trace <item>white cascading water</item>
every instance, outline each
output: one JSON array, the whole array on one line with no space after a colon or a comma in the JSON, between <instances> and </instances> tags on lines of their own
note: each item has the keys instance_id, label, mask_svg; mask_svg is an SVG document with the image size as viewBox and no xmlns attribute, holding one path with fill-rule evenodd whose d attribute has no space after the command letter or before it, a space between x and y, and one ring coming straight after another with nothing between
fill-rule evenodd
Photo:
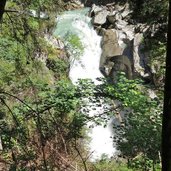
<instances>
[{"instance_id":1,"label":"white cascading water","mask_svg":"<svg viewBox=\"0 0 171 171\"><path fill-rule=\"evenodd\" d=\"M88 11L88 9L83 9L81 10L67 11L57 18L57 28L55 32L55 36L56 35L63 38L69 33L73 34L77 34L84 48L84 51L82 55L78 58L74 59L71 65L69 76L73 83L75 84L76 83L78 79L92 79L95 83L96 84L101 84L95 79L98 77L103 77L99 70L99 64L101 53L100 42L101 44L101 37L97 35L91 24L91 20L86 14ZM112 134L111 121L109 121L108 125L105 129L103 126L96 126L90 130L89 136L91 137L91 141L89 145L90 153L92 153L91 158L93 160L98 159L100 158L102 154L106 154L109 158L110 157L114 154L116 150L113 146ZM96 115L99 111L103 113L102 108L97 107L95 111L90 111L89 115Z\"/></svg>"}]
</instances>

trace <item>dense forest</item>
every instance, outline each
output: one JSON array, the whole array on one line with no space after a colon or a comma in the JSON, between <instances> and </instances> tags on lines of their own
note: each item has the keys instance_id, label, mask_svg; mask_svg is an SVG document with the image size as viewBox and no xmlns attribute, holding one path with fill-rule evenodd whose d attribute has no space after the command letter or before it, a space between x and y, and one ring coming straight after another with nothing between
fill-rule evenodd
<instances>
[{"instance_id":1,"label":"dense forest","mask_svg":"<svg viewBox=\"0 0 171 171\"><path fill-rule=\"evenodd\" d=\"M72 171L159 171L162 167L162 153L161 149L162 135L162 119L164 95L164 89L166 58L167 32L169 4L169 0L143 0L113 0L93 1L87 0L79 2L72 0L1 0L0 5L0 170L6 171ZM86 79L80 79L77 84L73 84L69 77L69 73L71 66L70 56L76 51L75 60L83 52L85 47L82 44L79 37L74 34L67 37L67 45L64 44L61 39L53 34L56 27L58 27L56 18L61 15L64 11L73 10L87 7L91 8L93 4L105 7L118 5L121 6L128 4L131 11L129 21L135 25L142 25L148 28L142 41L143 47L142 51L148 54L148 63L146 67L150 75L148 78L137 75L129 80L124 72L117 72L117 79L113 84L108 77L96 78L102 82L97 86L92 80ZM118 156L110 157L104 154L97 160L91 161L91 155L87 146L90 142L87 125L89 122L106 127L108 117L118 117L120 122L119 124L113 126L115 133L113 140L119 152ZM102 106L104 111L103 115L90 116L86 114L96 106ZM126 117L122 118L118 115L118 111L126 111ZM102 98L110 107L106 108L102 104ZM87 98L93 105L87 106ZM119 101L119 106L114 105L114 101ZM149 96L149 91L154 93L153 97Z\"/></svg>"}]
</instances>

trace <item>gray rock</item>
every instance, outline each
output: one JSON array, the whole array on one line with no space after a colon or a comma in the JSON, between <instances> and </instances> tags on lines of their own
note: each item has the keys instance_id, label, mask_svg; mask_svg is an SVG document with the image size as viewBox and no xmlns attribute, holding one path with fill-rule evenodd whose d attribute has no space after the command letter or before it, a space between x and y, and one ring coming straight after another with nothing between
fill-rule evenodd
<instances>
[{"instance_id":1,"label":"gray rock","mask_svg":"<svg viewBox=\"0 0 171 171\"><path fill-rule=\"evenodd\" d=\"M101 45L102 49L102 53L101 55L99 68L103 75L106 76L107 76L110 71L106 71L106 67L105 67L107 59L108 58L113 57L111 56L121 55L122 53L122 49L119 45L118 43L118 39L117 35L116 30L107 30L103 29L102 34L102 40ZM111 67L109 67L110 69L108 70L111 70Z\"/></svg>"},{"instance_id":2,"label":"gray rock","mask_svg":"<svg viewBox=\"0 0 171 171\"><path fill-rule=\"evenodd\" d=\"M134 31L135 26L133 25L127 25L127 26L123 28L123 30L127 36L127 39L132 40L133 39L135 34Z\"/></svg>"},{"instance_id":3,"label":"gray rock","mask_svg":"<svg viewBox=\"0 0 171 171\"><path fill-rule=\"evenodd\" d=\"M114 24L116 22L116 18L114 14L111 15L111 14L107 16L108 21L112 24Z\"/></svg>"},{"instance_id":4,"label":"gray rock","mask_svg":"<svg viewBox=\"0 0 171 171\"><path fill-rule=\"evenodd\" d=\"M80 2L82 1L76 0L71 0L71 2L76 4L79 5L84 5Z\"/></svg>"},{"instance_id":5,"label":"gray rock","mask_svg":"<svg viewBox=\"0 0 171 171\"><path fill-rule=\"evenodd\" d=\"M122 45L126 39L130 41L133 40L135 34L134 31L134 26L132 25L126 25L128 26L121 28L123 27L119 27L122 29L118 30L117 30L119 41L119 45L122 46Z\"/></svg>"},{"instance_id":6,"label":"gray rock","mask_svg":"<svg viewBox=\"0 0 171 171\"><path fill-rule=\"evenodd\" d=\"M122 71L125 72L126 76L128 79L132 79L132 65L130 60L127 56L121 55L117 55L119 56L114 56L107 59L107 64L108 62L109 61L114 63L114 64L109 74L109 76L113 81L112 80L113 84L117 79L118 72Z\"/></svg>"},{"instance_id":7,"label":"gray rock","mask_svg":"<svg viewBox=\"0 0 171 171\"><path fill-rule=\"evenodd\" d=\"M61 42L63 41L58 38L56 38L47 34L46 33L45 37L44 37L47 42L54 47L60 49L64 49L65 46L63 42Z\"/></svg>"},{"instance_id":8,"label":"gray rock","mask_svg":"<svg viewBox=\"0 0 171 171\"><path fill-rule=\"evenodd\" d=\"M119 55L122 53L122 50L118 43L118 39L116 30L112 29L108 30L104 30L103 33L102 44L101 42L102 49L102 53L105 57L109 57Z\"/></svg>"},{"instance_id":9,"label":"gray rock","mask_svg":"<svg viewBox=\"0 0 171 171\"><path fill-rule=\"evenodd\" d=\"M157 98L157 96L154 90L150 89L148 89L148 94L151 99Z\"/></svg>"},{"instance_id":10,"label":"gray rock","mask_svg":"<svg viewBox=\"0 0 171 171\"><path fill-rule=\"evenodd\" d=\"M127 2L124 7L124 9L122 13L121 14L122 18L124 19L128 17L128 15L132 13L132 12L129 7L129 4Z\"/></svg>"},{"instance_id":11,"label":"gray rock","mask_svg":"<svg viewBox=\"0 0 171 171\"><path fill-rule=\"evenodd\" d=\"M143 35L142 33L139 33L135 34L135 36L133 42L133 58L134 72L139 74L140 76L144 77L148 77L148 75L149 74L145 73L145 66L146 64L145 59L146 61L145 57L146 58L144 53L141 52L141 51L143 47L142 43Z\"/></svg>"},{"instance_id":12,"label":"gray rock","mask_svg":"<svg viewBox=\"0 0 171 171\"><path fill-rule=\"evenodd\" d=\"M28 11L28 15L29 15L35 18L38 18L46 20L49 19L49 15L45 12L39 12L35 10L31 9Z\"/></svg>"},{"instance_id":13,"label":"gray rock","mask_svg":"<svg viewBox=\"0 0 171 171\"><path fill-rule=\"evenodd\" d=\"M124 10L121 14L121 15L123 19L127 17L131 12L132 11L127 10L125 12Z\"/></svg>"},{"instance_id":14,"label":"gray rock","mask_svg":"<svg viewBox=\"0 0 171 171\"><path fill-rule=\"evenodd\" d=\"M121 15L119 12L116 12L115 17L116 20L122 20L122 16Z\"/></svg>"},{"instance_id":15,"label":"gray rock","mask_svg":"<svg viewBox=\"0 0 171 171\"><path fill-rule=\"evenodd\" d=\"M122 21L122 17L120 13L116 13L118 12L117 11L109 13L109 15L107 17L108 21L112 24L115 24L115 22L120 21Z\"/></svg>"},{"instance_id":16,"label":"gray rock","mask_svg":"<svg viewBox=\"0 0 171 171\"><path fill-rule=\"evenodd\" d=\"M115 10L121 12L125 9L125 6L117 5L115 5Z\"/></svg>"},{"instance_id":17,"label":"gray rock","mask_svg":"<svg viewBox=\"0 0 171 171\"><path fill-rule=\"evenodd\" d=\"M146 24L136 24L135 29L134 29L136 33L144 33L148 30L150 26L149 26Z\"/></svg>"},{"instance_id":18,"label":"gray rock","mask_svg":"<svg viewBox=\"0 0 171 171\"><path fill-rule=\"evenodd\" d=\"M102 35L102 41L101 43L102 51L100 63L100 68L104 66L106 59L109 57L120 55L124 55L128 57L129 58L134 69L134 73L135 75L143 77L145 79L149 79L150 75L147 64L148 64L147 58L147 54L141 51L144 47L142 41L143 37L150 28L150 30L153 36L154 33L155 35L156 27L152 26L154 27L149 28L146 24L136 23L130 19L130 15L132 12L129 8L129 4L125 4L124 6L116 5L117 4L113 4L106 6L107 8L101 6L99 7L95 5L93 5L91 12L94 13L93 22L93 23L96 27L99 34ZM109 66L107 69L106 73L109 73L110 71L113 67ZM101 25L105 23L105 26L106 30L102 29ZM155 69L151 68L152 72L154 72L155 74ZM107 20L108 22L105 21Z\"/></svg>"},{"instance_id":19,"label":"gray rock","mask_svg":"<svg viewBox=\"0 0 171 171\"><path fill-rule=\"evenodd\" d=\"M123 20L117 20L115 23L115 29L117 29L121 30L123 28L127 27L128 24L129 23Z\"/></svg>"},{"instance_id":20,"label":"gray rock","mask_svg":"<svg viewBox=\"0 0 171 171\"><path fill-rule=\"evenodd\" d=\"M103 11L96 12L98 13L94 15L96 16L94 16L92 21L93 23L93 24L97 25L101 25L105 23L106 22L106 18L109 13L109 11L105 10L101 10Z\"/></svg>"},{"instance_id":21,"label":"gray rock","mask_svg":"<svg viewBox=\"0 0 171 171\"><path fill-rule=\"evenodd\" d=\"M103 8L95 5L96 4L93 4L91 9L89 13L90 16L93 16L99 12L103 10Z\"/></svg>"},{"instance_id":22,"label":"gray rock","mask_svg":"<svg viewBox=\"0 0 171 171\"><path fill-rule=\"evenodd\" d=\"M124 48L125 47L124 42L125 39L127 39L127 36L125 32L121 30L115 30L117 31L118 39L118 44L122 47Z\"/></svg>"}]
</instances>

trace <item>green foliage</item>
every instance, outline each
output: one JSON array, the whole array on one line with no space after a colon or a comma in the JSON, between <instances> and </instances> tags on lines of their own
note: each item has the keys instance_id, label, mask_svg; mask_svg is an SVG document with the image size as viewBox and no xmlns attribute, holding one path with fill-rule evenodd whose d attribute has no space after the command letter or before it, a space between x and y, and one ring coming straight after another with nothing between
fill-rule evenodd
<instances>
[{"instance_id":1,"label":"green foliage","mask_svg":"<svg viewBox=\"0 0 171 171\"><path fill-rule=\"evenodd\" d=\"M0 84L1 88L6 88L4 87L8 85L8 87L11 83L13 79L14 81L14 75L15 75L14 73L15 69L14 65L6 61L0 60Z\"/></svg>"},{"instance_id":2,"label":"green foliage","mask_svg":"<svg viewBox=\"0 0 171 171\"><path fill-rule=\"evenodd\" d=\"M134 171L138 170L141 171L154 169L152 170L156 171L160 171L161 169L161 165L160 167L159 163L154 163L154 161L149 159L149 158L139 155L130 162L130 167L134 169L132 170L136 170Z\"/></svg>"},{"instance_id":3,"label":"green foliage","mask_svg":"<svg viewBox=\"0 0 171 171\"><path fill-rule=\"evenodd\" d=\"M67 70L68 64L66 61L57 59L51 63L53 63L52 71L49 71L47 67L38 58L44 58L52 53L50 49L54 49L48 46L46 41L42 38L45 32L49 34L50 31L52 31L52 27L54 26L55 20L53 12L57 11L56 10L55 6L59 5L59 2L49 1L11 1L13 0L7 2L6 9L10 9L15 10L20 12L9 13L5 13L3 17L3 23L1 24L0 43L0 58L2 67L1 68L0 79L1 77L0 83L1 87L7 90L13 90L14 92L25 91L28 87L29 84L26 84L30 81L34 83L43 83L52 84L56 78L62 77L66 77ZM29 11L37 8L47 13L51 10L52 14L48 16L50 16L49 20L40 20L37 18L30 15ZM22 11L22 14L19 13Z\"/></svg>"},{"instance_id":4,"label":"green foliage","mask_svg":"<svg viewBox=\"0 0 171 171\"><path fill-rule=\"evenodd\" d=\"M76 83L78 83L77 88L78 88L78 92L82 93L80 95L85 98L89 98L91 100L92 97L93 99L94 91L95 87L96 87L94 83L91 79L81 79Z\"/></svg>"},{"instance_id":5,"label":"green foliage","mask_svg":"<svg viewBox=\"0 0 171 171\"><path fill-rule=\"evenodd\" d=\"M142 155L144 162L141 166L142 168L146 167L147 162L151 159L154 163L159 162L159 157L161 142L161 131L162 117L161 119L162 111L162 105L161 100L157 99L151 99L146 93L146 88L142 86L138 80L127 80L124 75L121 75L118 81L115 85L108 85L103 88L106 95L110 97L121 101L122 103L121 108L129 107L129 109L125 116L125 126L116 127L116 131L119 138L115 140L118 148L122 153L125 156L132 159L141 154ZM144 160L145 158L148 160Z\"/></svg>"},{"instance_id":6,"label":"green foliage","mask_svg":"<svg viewBox=\"0 0 171 171\"><path fill-rule=\"evenodd\" d=\"M160 60L161 63L162 61L162 65L165 61L166 51L166 44L161 42L157 42L157 44L151 44L152 47L150 48L151 50L150 54L153 58L153 60Z\"/></svg>"},{"instance_id":7,"label":"green foliage","mask_svg":"<svg viewBox=\"0 0 171 171\"><path fill-rule=\"evenodd\" d=\"M95 162L93 167L92 171L132 171L132 169L129 169L127 166L125 161L117 161L110 159L109 159L104 156L103 156L101 160Z\"/></svg>"},{"instance_id":8,"label":"green foliage","mask_svg":"<svg viewBox=\"0 0 171 171\"><path fill-rule=\"evenodd\" d=\"M81 41L80 42L80 38L75 34L67 34L65 37L66 43L67 41L66 45L68 49L69 52L76 57L80 56L83 52L84 50L84 48Z\"/></svg>"},{"instance_id":9,"label":"green foliage","mask_svg":"<svg viewBox=\"0 0 171 171\"><path fill-rule=\"evenodd\" d=\"M71 34L67 36L67 40L71 45L74 49L79 49L81 52L83 49L83 47L78 36L74 34Z\"/></svg>"},{"instance_id":10,"label":"green foliage","mask_svg":"<svg viewBox=\"0 0 171 171\"><path fill-rule=\"evenodd\" d=\"M163 43L157 40L148 40L150 41L146 41L145 48L146 46L146 51L150 52L149 53L149 66L150 66L153 77L153 81L155 85L158 89L163 89L164 85L164 80L165 68L166 52L166 43Z\"/></svg>"},{"instance_id":11,"label":"green foliage","mask_svg":"<svg viewBox=\"0 0 171 171\"><path fill-rule=\"evenodd\" d=\"M3 153L4 156L8 154L11 149L14 152L15 158L20 165L17 166L18 169L23 169L22 162L30 162L34 160L38 160L38 156L36 155L41 148L42 144L41 143L45 144L45 146L48 146L48 141L57 146L60 151L65 145L65 149L67 153L68 153L73 143L81 137L84 136L82 130L87 120L84 115L80 111L80 98L77 92L77 88L68 81L64 80L62 81L58 81L56 85L52 88L47 85L39 84L32 84L34 91L37 92L34 98L30 100L24 101L20 100L20 104L14 101L12 106L9 111L7 107L6 111L6 116L7 120L1 120L1 136L3 143L4 150ZM59 152L56 148L56 153L49 151L49 157L46 159L49 166L50 162L54 155L58 155ZM1 92L0 95L8 95ZM30 142L36 142L37 146L33 143ZM9 101L3 101L7 104ZM9 98L12 95L8 94ZM37 139L41 139L38 142Z\"/></svg>"},{"instance_id":12,"label":"green foliage","mask_svg":"<svg viewBox=\"0 0 171 171\"><path fill-rule=\"evenodd\" d=\"M157 98L151 99L147 93L148 88L142 85L143 82L139 80L129 80L126 78L124 73L121 73L115 85L109 83L105 80L102 79L103 83L97 86L91 85L93 84L91 81L81 80L80 85L80 89L82 93L83 97L88 98L90 104L92 101L92 106L89 106L89 110L94 108L99 105L100 107L102 102L107 101L108 107L103 106L103 113L97 116L89 117L89 119L93 120L97 124L104 124L105 127L104 121L109 119L105 115L113 116L119 112L117 111L127 111L123 119L124 124L118 125L113 124L115 133L114 140L117 145L118 150L121 151L121 155L129 159L129 166L137 170L141 170L151 169L157 165L160 161L160 157L161 149L160 150L161 142L162 106L162 99ZM119 100L120 104L114 108L113 104L113 100ZM88 112L88 110L84 111Z\"/></svg>"},{"instance_id":13,"label":"green foliage","mask_svg":"<svg viewBox=\"0 0 171 171\"><path fill-rule=\"evenodd\" d=\"M65 75L63 74L67 73L69 64L68 63L66 60L62 59L55 57L57 58L48 58L46 62L47 67L54 72L55 75L58 79L61 75Z\"/></svg>"},{"instance_id":14,"label":"green foliage","mask_svg":"<svg viewBox=\"0 0 171 171\"><path fill-rule=\"evenodd\" d=\"M168 0L162 0L164 1L156 0L149 1L147 0L129 0L130 5L133 10L133 17L140 20L140 21L144 22L150 22L154 23L157 22L162 23L167 21L168 9Z\"/></svg>"},{"instance_id":15,"label":"green foliage","mask_svg":"<svg viewBox=\"0 0 171 171\"><path fill-rule=\"evenodd\" d=\"M8 65L12 65L10 66L14 65L15 67L15 71L20 73L20 75L23 71L25 67L26 63L26 52L25 47L24 47L19 43L14 40L15 39L5 38L1 37L0 42L0 55L1 53L0 59L2 62L3 63L12 63ZM8 68L6 71L7 72L9 72ZM1 67L4 68L3 71L5 68L5 67Z\"/></svg>"},{"instance_id":16,"label":"green foliage","mask_svg":"<svg viewBox=\"0 0 171 171\"><path fill-rule=\"evenodd\" d=\"M56 162L56 158L59 158L59 154L69 156L73 142L77 141L82 134L82 129L84 125L84 117L79 111L79 104L78 99L74 97L75 87L70 83L66 81L58 82L56 86L54 84L55 80L59 80L58 75L66 77L68 66L68 62L57 57L54 60L50 61L52 65L50 71L46 66L46 56L54 56L57 50L49 46L43 37L45 32L49 34L55 22L53 14L49 15L53 19L44 21L30 15L30 9L42 10L46 12L56 9L58 2L54 3L54 1L40 1L40 5L37 1L24 1L8 1L6 8L18 11L20 11L15 13L4 13L3 22L1 25L0 42L0 84L1 88L0 93L0 104L3 116L0 119L0 130L3 148L1 155L7 162L10 161L9 170L28 170L36 168L39 170L45 170L47 161L48 168L57 168L58 162L54 167L52 161ZM46 158L41 155L47 150L47 156ZM52 150L54 150L51 146L55 148L56 153ZM56 55L60 57L59 52ZM58 78L53 77L56 74ZM70 130L75 128L76 131Z\"/></svg>"}]
</instances>

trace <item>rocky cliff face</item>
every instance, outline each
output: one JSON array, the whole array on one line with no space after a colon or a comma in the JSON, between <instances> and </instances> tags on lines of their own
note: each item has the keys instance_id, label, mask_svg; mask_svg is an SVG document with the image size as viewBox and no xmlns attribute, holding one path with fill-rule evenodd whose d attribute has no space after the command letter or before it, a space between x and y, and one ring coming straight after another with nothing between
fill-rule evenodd
<instances>
[{"instance_id":1,"label":"rocky cliff face","mask_svg":"<svg viewBox=\"0 0 171 171\"><path fill-rule=\"evenodd\" d=\"M143 42L144 36L148 30L148 26L145 25L140 23L134 23L130 17L132 12L129 8L129 6L127 3L122 6L114 3L110 4L108 4L104 6L98 6L94 4L92 6L89 14L92 18L92 23L97 31L98 34L102 36L102 45L101 43L102 51L101 60L100 64L100 68L104 67L105 62L108 57L113 57L119 55L123 55L128 57L131 62L132 71L134 76L140 76L144 78L145 79L150 79L151 73L151 72L148 66L148 57L147 53L143 52L144 47Z\"/></svg>"}]
</instances>

